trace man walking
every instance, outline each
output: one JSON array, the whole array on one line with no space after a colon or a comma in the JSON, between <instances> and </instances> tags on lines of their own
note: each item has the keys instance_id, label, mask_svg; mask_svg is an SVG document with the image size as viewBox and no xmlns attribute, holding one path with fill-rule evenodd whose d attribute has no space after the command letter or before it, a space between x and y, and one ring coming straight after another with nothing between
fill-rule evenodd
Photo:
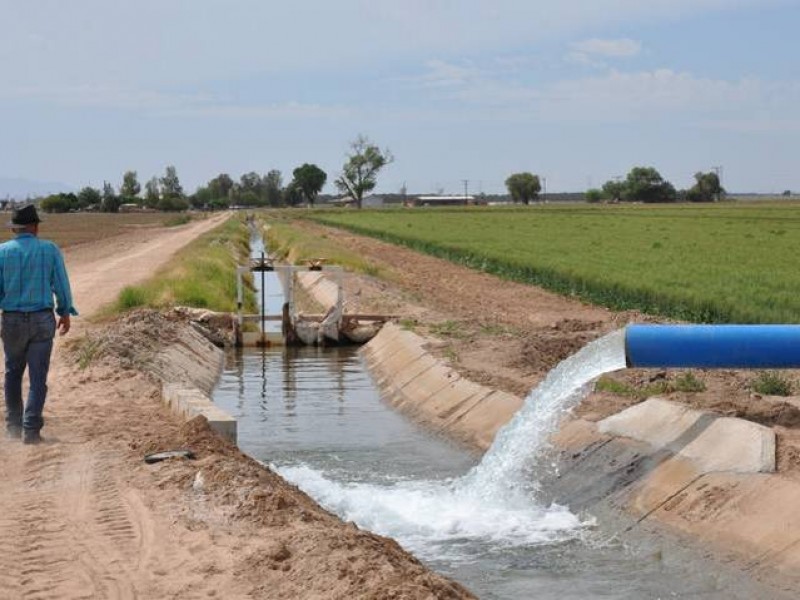
<instances>
[{"instance_id":1,"label":"man walking","mask_svg":"<svg viewBox=\"0 0 800 600\"><path fill-rule=\"evenodd\" d=\"M28 205L14 211L10 226L16 234L15 238L0 245L0 307L2 311L0 330L5 356L5 378L6 428L7 436L13 438L23 437L24 444L35 444L41 441L40 431L44 423L42 415L47 393L47 378L56 328L62 336L70 330L70 316L78 314L73 305L69 282L61 252L53 242L38 239L39 218L35 206ZM26 366L29 370L30 389L23 413L22 392L22 381ZM59 318L57 324L54 314L54 294L56 312Z\"/></svg>"}]
</instances>

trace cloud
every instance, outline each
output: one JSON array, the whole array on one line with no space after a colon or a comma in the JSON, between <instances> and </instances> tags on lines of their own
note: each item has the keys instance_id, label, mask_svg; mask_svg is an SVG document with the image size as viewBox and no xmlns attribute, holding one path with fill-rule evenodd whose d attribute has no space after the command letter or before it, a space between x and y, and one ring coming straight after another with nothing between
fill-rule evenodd
<instances>
[{"instance_id":1,"label":"cloud","mask_svg":"<svg viewBox=\"0 0 800 600\"><path fill-rule=\"evenodd\" d=\"M572 50L566 56L566 60L572 63L596 67L606 67L605 59L631 58L641 53L641 42L627 38L619 39L602 39L594 38L572 44Z\"/></svg>"},{"instance_id":2,"label":"cloud","mask_svg":"<svg viewBox=\"0 0 800 600\"><path fill-rule=\"evenodd\" d=\"M193 84L302 70L382 68L389 62L417 61L431 55L447 59L489 51L497 53L570 38L603 28L693 17L712 11L730 11L746 6L761 7L779 0L570 0L541 0L533 3L527 0L464 0L460 2L409 0L400 4L365 0L306 0L300 3L276 3L259 0L170 2L159 0L139 0L133 4L105 0L43 0L39 2L4 2L2 22L10 24L0 37L0 68L4 85L62 84L109 82L143 88ZM599 56L587 50L574 50L590 56Z\"/></svg>"},{"instance_id":3,"label":"cloud","mask_svg":"<svg viewBox=\"0 0 800 600\"><path fill-rule=\"evenodd\" d=\"M330 106L289 101L289 102L255 105L212 105L197 107L187 107L159 112L157 116L164 116L190 118L258 119L275 119L282 118L305 119L337 119L350 117L354 115L354 111L348 107Z\"/></svg>"},{"instance_id":4,"label":"cloud","mask_svg":"<svg viewBox=\"0 0 800 600\"><path fill-rule=\"evenodd\" d=\"M17 98L70 108L92 108L133 112L157 117L214 118L337 118L350 114L350 110L344 107L329 106L291 101L263 104L238 104L210 94L168 92L127 88L121 86L84 84L86 85L60 86L49 88L42 86L21 87L17 89L0 92L0 98Z\"/></svg>"},{"instance_id":5,"label":"cloud","mask_svg":"<svg viewBox=\"0 0 800 600\"><path fill-rule=\"evenodd\" d=\"M158 91L129 88L107 84L79 84L75 85L57 86L50 87L42 85L32 86L24 86L0 92L0 97L11 98L21 98L43 103L75 108L96 108L143 111L173 109L190 106L198 106L212 101L209 96L198 94L167 93Z\"/></svg>"},{"instance_id":6,"label":"cloud","mask_svg":"<svg viewBox=\"0 0 800 600\"><path fill-rule=\"evenodd\" d=\"M756 78L727 79L699 77L689 72L664 69L633 71L612 70L602 75L535 84L525 83L489 68L459 69L428 63L429 72L418 78L419 85L440 75L451 84L428 88L428 101L441 100L451 115L461 111L473 118L555 122L629 123L644 122L690 122L696 126L753 131L780 131L782 126L795 131L800 103L800 81L767 81ZM622 52L621 46L613 52Z\"/></svg>"},{"instance_id":7,"label":"cloud","mask_svg":"<svg viewBox=\"0 0 800 600\"><path fill-rule=\"evenodd\" d=\"M749 78L730 80L697 77L687 72L678 72L668 69L659 69L651 71L624 72L614 71L604 76L562 81L543 87L540 108L544 113L553 117L577 119L586 118L603 121L634 120L640 118L659 118L669 114L695 115L699 117L727 115L757 111L769 106L778 111L794 111L793 107L800 99L800 86L792 82L770 82Z\"/></svg>"},{"instance_id":8,"label":"cloud","mask_svg":"<svg viewBox=\"0 0 800 600\"><path fill-rule=\"evenodd\" d=\"M450 87L463 85L476 79L479 75L479 71L475 68L465 66L461 66L441 60L432 60L425 63L428 72L416 80L426 87Z\"/></svg>"},{"instance_id":9,"label":"cloud","mask_svg":"<svg viewBox=\"0 0 800 600\"><path fill-rule=\"evenodd\" d=\"M602 39L594 38L573 44L574 51L585 54L613 58L636 56L641 50L641 42L626 38L620 39Z\"/></svg>"}]
</instances>

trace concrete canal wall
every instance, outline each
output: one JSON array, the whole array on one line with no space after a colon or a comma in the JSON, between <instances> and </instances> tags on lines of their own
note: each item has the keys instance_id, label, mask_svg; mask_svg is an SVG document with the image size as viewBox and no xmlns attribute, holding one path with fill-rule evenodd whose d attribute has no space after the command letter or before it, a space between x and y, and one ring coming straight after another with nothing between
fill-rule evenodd
<instances>
[{"instance_id":1,"label":"concrete canal wall","mask_svg":"<svg viewBox=\"0 0 800 600\"><path fill-rule=\"evenodd\" d=\"M211 395L217 383L224 361L224 352L212 344L204 337L187 326L180 329L178 336L157 355L153 370L162 382L162 398L175 414L186 420L202 415L207 419L211 428L225 438L235 443L237 436L237 424L236 419L215 405L211 399Z\"/></svg>"},{"instance_id":2,"label":"concrete canal wall","mask_svg":"<svg viewBox=\"0 0 800 600\"><path fill-rule=\"evenodd\" d=\"M603 511L614 508L630 517L629 529L643 523L657 523L701 542L714 550L717 557L734 559L757 577L781 575L792 585L800 584L800 483L775 472L776 439L773 430L749 421L698 411L657 397L600 421L567 420L552 440L558 459L557 473L546 477L542 487L549 498L577 510ZM523 404L520 398L469 382L426 351L427 340L390 323L362 351L386 401L411 417L440 432L482 450L488 448L497 432Z\"/></svg>"}]
</instances>

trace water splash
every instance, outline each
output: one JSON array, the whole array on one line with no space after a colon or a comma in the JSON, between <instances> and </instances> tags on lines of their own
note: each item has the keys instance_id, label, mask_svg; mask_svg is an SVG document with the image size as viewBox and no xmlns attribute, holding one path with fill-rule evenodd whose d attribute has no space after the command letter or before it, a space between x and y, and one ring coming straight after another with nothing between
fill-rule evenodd
<instances>
[{"instance_id":1,"label":"water splash","mask_svg":"<svg viewBox=\"0 0 800 600\"><path fill-rule=\"evenodd\" d=\"M549 445L548 439L564 416L588 393L590 382L604 373L625 367L624 331L618 331L593 342L557 366L527 397L523 407L509 423L499 431L493 444L480 463L461 478L443 481L397 481L379 484L340 482L306 465L277 467L272 465L284 478L299 486L324 506L344 518L374 532L393 537L410 550L423 557L430 557L469 560L461 549L470 548L469 553L488 552L499 546L535 545L573 538L590 522L582 521L566 508L558 505L543 506L535 501L536 479L531 477L531 468Z\"/></svg>"},{"instance_id":2,"label":"water splash","mask_svg":"<svg viewBox=\"0 0 800 600\"><path fill-rule=\"evenodd\" d=\"M549 438L556 430L561 420L589 393L591 382L602 374L625 367L624 330L619 330L592 342L556 366L537 387L530 392L520 410L497 434L493 443L479 464L463 478L459 485L462 489L471 491L490 501L502 501L511 492L536 490L536 482L524 477L535 461L549 445Z\"/></svg>"}]
</instances>

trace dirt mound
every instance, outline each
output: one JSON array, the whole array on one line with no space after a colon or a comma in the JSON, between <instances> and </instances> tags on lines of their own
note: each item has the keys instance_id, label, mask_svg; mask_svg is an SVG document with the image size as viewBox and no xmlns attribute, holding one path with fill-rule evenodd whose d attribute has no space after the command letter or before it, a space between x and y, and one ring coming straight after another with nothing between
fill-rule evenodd
<instances>
[{"instance_id":1,"label":"dirt mound","mask_svg":"<svg viewBox=\"0 0 800 600\"><path fill-rule=\"evenodd\" d=\"M577 329L551 329L532 332L525 336L519 356L510 366L524 370L532 369L538 372L547 372L559 363L579 350L589 342L598 337L597 328L586 324L580 324ZM567 327L575 327L577 322L573 322Z\"/></svg>"}]
</instances>

